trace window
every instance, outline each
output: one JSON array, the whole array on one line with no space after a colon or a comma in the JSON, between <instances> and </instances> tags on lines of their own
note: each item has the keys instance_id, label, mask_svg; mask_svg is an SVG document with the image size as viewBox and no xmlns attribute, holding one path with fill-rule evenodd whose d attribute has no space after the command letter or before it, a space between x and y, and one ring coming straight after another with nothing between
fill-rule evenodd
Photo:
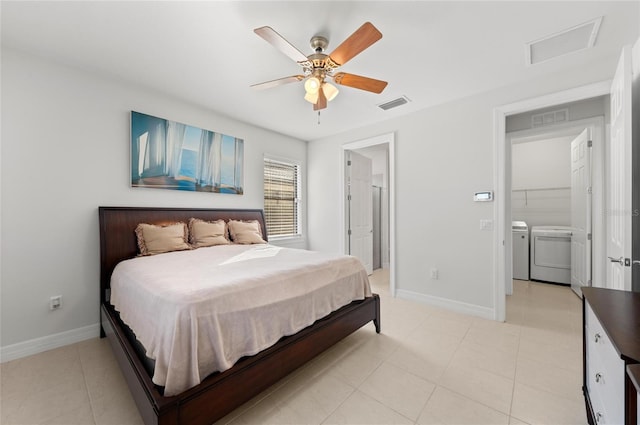
<instances>
[{"instance_id":1,"label":"window","mask_svg":"<svg viewBox=\"0 0 640 425\"><path fill-rule=\"evenodd\" d=\"M291 162L264 158L264 206L265 218L269 237L283 237L300 235L300 165Z\"/></svg>"}]
</instances>

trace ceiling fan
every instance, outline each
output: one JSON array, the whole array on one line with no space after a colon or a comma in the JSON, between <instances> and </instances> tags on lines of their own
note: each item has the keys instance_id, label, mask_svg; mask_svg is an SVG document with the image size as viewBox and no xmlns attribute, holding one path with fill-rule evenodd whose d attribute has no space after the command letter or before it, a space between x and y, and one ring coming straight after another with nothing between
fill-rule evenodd
<instances>
[{"instance_id":1,"label":"ceiling fan","mask_svg":"<svg viewBox=\"0 0 640 425\"><path fill-rule=\"evenodd\" d=\"M334 72L338 68L382 38L382 34L369 22L366 22L330 54L323 53L328 45L328 39L317 35L311 38L310 43L315 52L308 56L305 55L269 26L257 28L253 31L283 53L298 63L303 69L302 75L295 75L252 85L251 87L257 89L264 89L294 82L305 81L304 85L306 93L304 99L313 104L313 109L318 111L327 107L327 102L335 98L339 89L325 80L331 77L336 84L351 87L380 94L386 86L387 82L344 72Z\"/></svg>"}]
</instances>

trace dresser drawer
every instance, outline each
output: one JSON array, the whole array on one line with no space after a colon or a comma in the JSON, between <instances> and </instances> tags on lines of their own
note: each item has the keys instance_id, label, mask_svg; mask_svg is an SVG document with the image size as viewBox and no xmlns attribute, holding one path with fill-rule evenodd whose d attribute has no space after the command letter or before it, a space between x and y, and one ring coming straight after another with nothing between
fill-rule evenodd
<instances>
[{"instance_id":1,"label":"dresser drawer","mask_svg":"<svg viewBox=\"0 0 640 425\"><path fill-rule=\"evenodd\" d=\"M586 367L587 378L586 380L595 415L602 414L599 423L624 424L624 414L625 364L616 351L603 328L588 304L586 304L586 319L585 323L586 351L587 362Z\"/></svg>"},{"instance_id":2,"label":"dresser drawer","mask_svg":"<svg viewBox=\"0 0 640 425\"><path fill-rule=\"evenodd\" d=\"M591 404L597 425L612 424L623 424L615 419L614 419L616 415L610 415L604 402L602 397L606 395L606 391L611 387L603 381L596 382L594 374L589 375L587 384L588 386Z\"/></svg>"},{"instance_id":3,"label":"dresser drawer","mask_svg":"<svg viewBox=\"0 0 640 425\"><path fill-rule=\"evenodd\" d=\"M595 421L597 425L609 424L609 423L613 424L615 422L611 422L609 417L604 406L600 397L601 393L597 391L590 392L592 391L590 389L589 395L594 416Z\"/></svg>"}]
</instances>

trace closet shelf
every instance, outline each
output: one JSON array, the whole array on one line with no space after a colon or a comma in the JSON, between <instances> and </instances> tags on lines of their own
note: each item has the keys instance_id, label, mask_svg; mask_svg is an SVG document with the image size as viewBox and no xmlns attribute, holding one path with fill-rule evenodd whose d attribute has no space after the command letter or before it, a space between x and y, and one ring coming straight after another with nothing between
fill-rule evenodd
<instances>
[{"instance_id":1,"label":"closet shelf","mask_svg":"<svg viewBox=\"0 0 640 425\"><path fill-rule=\"evenodd\" d=\"M571 187L554 187L552 188L537 188L517 189L512 189L512 192L525 192L540 191L544 191L565 190L571 190Z\"/></svg>"}]
</instances>

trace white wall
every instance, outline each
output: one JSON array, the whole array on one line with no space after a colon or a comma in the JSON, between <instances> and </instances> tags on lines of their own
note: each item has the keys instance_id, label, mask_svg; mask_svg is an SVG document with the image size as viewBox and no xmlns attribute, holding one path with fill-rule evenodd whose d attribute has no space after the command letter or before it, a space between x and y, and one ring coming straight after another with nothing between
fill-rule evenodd
<instances>
[{"instance_id":1,"label":"white wall","mask_svg":"<svg viewBox=\"0 0 640 425\"><path fill-rule=\"evenodd\" d=\"M2 137L1 182L2 196L1 345L5 355L13 348L28 348L28 341L81 329L97 332L99 304L99 263L98 206L153 206L231 208L263 208L262 163L265 152L301 161L304 175L307 147L305 142L248 125L170 97L53 63L3 48L2 53ZM129 117L131 109L241 138L245 141L244 165L245 169L244 192L243 196L135 188L130 187L130 167ZM63 295L62 310L50 312L48 306L49 296ZM305 248L306 240L299 243Z\"/></svg>"},{"instance_id":2,"label":"white wall","mask_svg":"<svg viewBox=\"0 0 640 425\"><path fill-rule=\"evenodd\" d=\"M311 249L338 252L341 246L340 208L326 209L328 205L340 205L340 145L391 132L396 133L396 182L395 186L396 212L396 282L399 295L486 317L493 317L494 302L493 231L480 231L480 219L493 219L495 203L473 203L473 192L483 190L494 190L494 144L493 111L498 106L610 78L613 74L617 58L543 78L534 79L526 84L508 87L456 101L339 135L311 142L308 153L309 168L308 177L309 209L308 224ZM429 273L430 268L439 268L439 280L430 280Z\"/></svg>"},{"instance_id":3,"label":"white wall","mask_svg":"<svg viewBox=\"0 0 640 425\"><path fill-rule=\"evenodd\" d=\"M546 139L522 143L516 143L512 145L512 186L513 190L524 189L569 187L571 183L571 143L575 136L568 136L550 139Z\"/></svg>"},{"instance_id":4,"label":"white wall","mask_svg":"<svg viewBox=\"0 0 640 425\"><path fill-rule=\"evenodd\" d=\"M540 225L560 225L569 226L571 222L571 143L575 136L567 136L512 144L512 220L528 222L529 227Z\"/></svg>"}]
</instances>

